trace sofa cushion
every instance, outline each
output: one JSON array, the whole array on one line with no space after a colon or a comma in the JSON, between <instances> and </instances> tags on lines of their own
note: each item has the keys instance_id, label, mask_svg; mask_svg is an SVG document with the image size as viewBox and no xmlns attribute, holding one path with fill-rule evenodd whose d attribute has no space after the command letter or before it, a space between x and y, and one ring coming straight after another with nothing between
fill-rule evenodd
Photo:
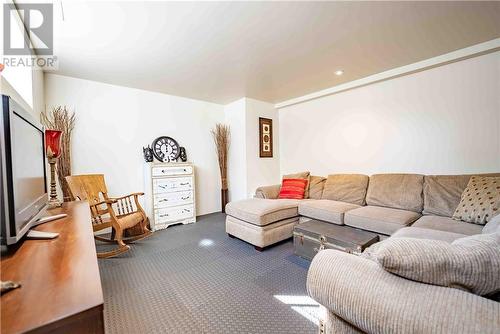
<instances>
[{"instance_id":1,"label":"sofa cushion","mask_svg":"<svg viewBox=\"0 0 500 334\"><path fill-rule=\"evenodd\" d=\"M371 206L365 206L346 212L344 216L344 222L346 225L387 235L391 235L399 229L409 225L419 218L421 215L415 212L390 208Z\"/></svg>"},{"instance_id":2,"label":"sofa cushion","mask_svg":"<svg viewBox=\"0 0 500 334\"><path fill-rule=\"evenodd\" d=\"M450 232L467 235L472 235L481 233L482 229L482 226L454 220L448 217L432 216L423 216L415 222L412 226L415 227L424 228L443 231Z\"/></svg>"},{"instance_id":3,"label":"sofa cushion","mask_svg":"<svg viewBox=\"0 0 500 334\"><path fill-rule=\"evenodd\" d=\"M423 199L422 195L423 183L423 175L413 174L377 174L370 177L366 198L367 205L380 206L393 208L412 211L421 212L423 207Z\"/></svg>"},{"instance_id":4,"label":"sofa cushion","mask_svg":"<svg viewBox=\"0 0 500 334\"><path fill-rule=\"evenodd\" d=\"M433 230L425 228L421 228L412 226L406 227L400 229L393 234L390 238L410 238L423 239L440 240L445 241L450 243L460 238L466 237L467 235L449 232L437 230Z\"/></svg>"},{"instance_id":5,"label":"sofa cushion","mask_svg":"<svg viewBox=\"0 0 500 334\"><path fill-rule=\"evenodd\" d=\"M500 177L472 176L466 188L462 194L461 199L452 217L454 219L476 224L485 225L491 218L500 212Z\"/></svg>"},{"instance_id":6,"label":"sofa cushion","mask_svg":"<svg viewBox=\"0 0 500 334\"><path fill-rule=\"evenodd\" d=\"M310 176L309 189L309 197L307 198L314 199L321 199L321 198L326 180L326 178L325 177L317 176Z\"/></svg>"},{"instance_id":7,"label":"sofa cushion","mask_svg":"<svg viewBox=\"0 0 500 334\"><path fill-rule=\"evenodd\" d=\"M328 176L323 190L322 199L326 199L344 202L359 205L364 205L365 203L366 190L368 185L369 176L358 174L336 174Z\"/></svg>"},{"instance_id":8,"label":"sofa cushion","mask_svg":"<svg viewBox=\"0 0 500 334\"><path fill-rule=\"evenodd\" d=\"M444 241L407 238L391 238L385 241L377 250L375 256L377 261L386 270L397 275L421 282L443 286L465 289L479 295L484 295L500 291L500 234L495 233L491 234L482 234L461 238L449 243Z\"/></svg>"},{"instance_id":9,"label":"sofa cushion","mask_svg":"<svg viewBox=\"0 0 500 334\"><path fill-rule=\"evenodd\" d=\"M424 177L424 186L423 190L424 198L424 206L423 213L449 217L452 216L460 201L461 196L469 181L472 175L429 175ZM482 176L500 176L500 173L491 173L489 174L476 174Z\"/></svg>"},{"instance_id":10,"label":"sofa cushion","mask_svg":"<svg viewBox=\"0 0 500 334\"><path fill-rule=\"evenodd\" d=\"M467 184L471 176L472 175L430 175L424 177L424 186L423 190L424 198L424 206L423 213L449 217L452 216L460 201L461 195Z\"/></svg>"},{"instance_id":11,"label":"sofa cushion","mask_svg":"<svg viewBox=\"0 0 500 334\"><path fill-rule=\"evenodd\" d=\"M483 227L482 232L484 234L499 232L500 232L500 214L498 214L495 216Z\"/></svg>"},{"instance_id":12,"label":"sofa cushion","mask_svg":"<svg viewBox=\"0 0 500 334\"><path fill-rule=\"evenodd\" d=\"M340 225L344 225L344 212L361 207L358 205L338 201L326 200L309 200L309 201L300 202L298 210L300 215L336 224Z\"/></svg>"},{"instance_id":13,"label":"sofa cushion","mask_svg":"<svg viewBox=\"0 0 500 334\"><path fill-rule=\"evenodd\" d=\"M285 219L298 216L298 205L301 200L285 199L266 199L255 198L231 202L226 205L226 214L235 217L239 219L259 226L263 226Z\"/></svg>"}]
</instances>

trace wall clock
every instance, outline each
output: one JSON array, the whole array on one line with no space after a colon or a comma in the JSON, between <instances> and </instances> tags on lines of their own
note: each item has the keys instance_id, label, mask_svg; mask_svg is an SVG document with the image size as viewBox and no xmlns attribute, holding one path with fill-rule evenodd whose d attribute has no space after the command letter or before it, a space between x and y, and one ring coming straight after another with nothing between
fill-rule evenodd
<instances>
[{"instance_id":1,"label":"wall clock","mask_svg":"<svg viewBox=\"0 0 500 334\"><path fill-rule=\"evenodd\" d=\"M170 137L166 136L162 136L155 139L152 144L153 154L159 161L164 162L169 162L176 161L180 154L180 147L176 140Z\"/></svg>"}]
</instances>

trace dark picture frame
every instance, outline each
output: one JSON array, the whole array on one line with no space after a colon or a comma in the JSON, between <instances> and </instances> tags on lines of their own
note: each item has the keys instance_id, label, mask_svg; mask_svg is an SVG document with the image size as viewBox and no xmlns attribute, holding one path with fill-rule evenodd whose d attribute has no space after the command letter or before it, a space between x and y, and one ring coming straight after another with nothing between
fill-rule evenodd
<instances>
[{"instance_id":1,"label":"dark picture frame","mask_svg":"<svg viewBox=\"0 0 500 334\"><path fill-rule=\"evenodd\" d=\"M261 158L273 158L273 138L272 119L265 118L259 117L259 150Z\"/></svg>"}]
</instances>

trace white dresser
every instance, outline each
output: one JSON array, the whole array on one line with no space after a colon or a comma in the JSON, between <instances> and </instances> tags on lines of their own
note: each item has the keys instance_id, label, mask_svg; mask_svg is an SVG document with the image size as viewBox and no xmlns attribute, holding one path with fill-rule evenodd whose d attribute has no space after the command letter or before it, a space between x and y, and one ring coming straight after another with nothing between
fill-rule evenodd
<instances>
[{"instance_id":1,"label":"white dresser","mask_svg":"<svg viewBox=\"0 0 500 334\"><path fill-rule=\"evenodd\" d=\"M196 219L195 184L194 167L191 163L146 163L144 172L145 178L145 209L150 221L152 231L166 228L171 225L182 223L183 224L194 223Z\"/></svg>"}]
</instances>

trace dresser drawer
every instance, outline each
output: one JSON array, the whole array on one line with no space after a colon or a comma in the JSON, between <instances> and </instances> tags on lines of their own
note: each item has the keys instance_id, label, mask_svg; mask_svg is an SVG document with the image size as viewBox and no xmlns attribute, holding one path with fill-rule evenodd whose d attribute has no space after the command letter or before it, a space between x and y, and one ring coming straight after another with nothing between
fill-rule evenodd
<instances>
[{"instance_id":1,"label":"dresser drawer","mask_svg":"<svg viewBox=\"0 0 500 334\"><path fill-rule=\"evenodd\" d=\"M154 197L154 208L161 208L189 204L193 203L193 191L182 191L178 192L172 192L156 194Z\"/></svg>"},{"instance_id":2,"label":"dresser drawer","mask_svg":"<svg viewBox=\"0 0 500 334\"><path fill-rule=\"evenodd\" d=\"M157 194L169 192L174 192L191 190L194 188L193 181L193 177L183 177L177 178L178 177L174 178L153 179L153 193Z\"/></svg>"},{"instance_id":3,"label":"dresser drawer","mask_svg":"<svg viewBox=\"0 0 500 334\"><path fill-rule=\"evenodd\" d=\"M159 224L176 221L192 217L194 216L194 205L186 205L182 206L167 208L155 209L155 224Z\"/></svg>"},{"instance_id":4,"label":"dresser drawer","mask_svg":"<svg viewBox=\"0 0 500 334\"><path fill-rule=\"evenodd\" d=\"M153 167L152 170L152 176L154 177L163 176L184 175L189 175L193 173L193 169L192 166L159 166L157 167Z\"/></svg>"}]
</instances>

